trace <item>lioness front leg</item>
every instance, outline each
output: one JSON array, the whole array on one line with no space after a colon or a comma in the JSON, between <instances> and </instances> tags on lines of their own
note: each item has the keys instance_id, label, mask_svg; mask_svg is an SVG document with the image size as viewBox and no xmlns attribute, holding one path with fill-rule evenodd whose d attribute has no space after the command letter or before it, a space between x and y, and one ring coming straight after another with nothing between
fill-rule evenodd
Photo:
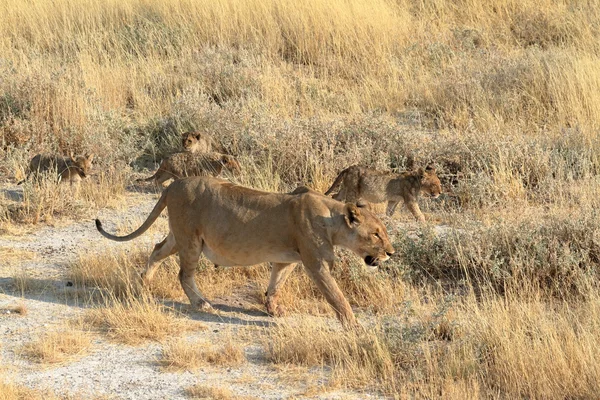
<instances>
[{"instance_id":1,"label":"lioness front leg","mask_svg":"<svg viewBox=\"0 0 600 400\"><path fill-rule=\"evenodd\" d=\"M338 318L344 327L352 327L357 325L356 320L351 307L336 283L330 272L330 266L333 266L333 260L302 260L307 272L317 286L328 302L333 308Z\"/></svg>"},{"instance_id":2,"label":"lioness front leg","mask_svg":"<svg viewBox=\"0 0 600 400\"><path fill-rule=\"evenodd\" d=\"M285 314L285 309L277 304L279 294L279 290L296 266L296 263L288 264L272 263L272 268L270 282L266 294L266 306L268 314L275 316L281 316Z\"/></svg>"},{"instance_id":3,"label":"lioness front leg","mask_svg":"<svg viewBox=\"0 0 600 400\"><path fill-rule=\"evenodd\" d=\"M200 309L207 310L211 309L212 307L208 301L203 297L196 285L195 278L195 271L197 267L202 248L202 244L194 248L195 243L185 247L183 246L179 253L180 259L180 266L179 279L182 287L189 300L192 307L196 307Z\"/></svg>"}]
</instances>

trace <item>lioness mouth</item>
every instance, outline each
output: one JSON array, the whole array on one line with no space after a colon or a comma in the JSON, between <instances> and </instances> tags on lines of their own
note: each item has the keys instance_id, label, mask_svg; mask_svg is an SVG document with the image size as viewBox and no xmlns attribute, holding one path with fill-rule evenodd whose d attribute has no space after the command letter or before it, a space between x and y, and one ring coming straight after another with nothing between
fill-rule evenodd
<instances>
[{"instance_id":1,"label":"lioness mouth","mask_svg":"<svg viewBox=\"0 0 600 400\"><path fill-rule=\"evenodd\" d=\"M367 256L364 258L364 262L369 266L373 266L377 267L379 265L379 261L375 258L371 256Z\"/></svg>"}]
</instances>

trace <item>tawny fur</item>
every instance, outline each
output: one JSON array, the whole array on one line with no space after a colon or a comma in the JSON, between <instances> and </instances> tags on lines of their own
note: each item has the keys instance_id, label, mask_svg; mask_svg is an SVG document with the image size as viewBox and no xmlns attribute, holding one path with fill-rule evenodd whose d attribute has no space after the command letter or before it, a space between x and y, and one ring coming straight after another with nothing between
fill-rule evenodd
<instances>
[{"instance_id":1,"label":"tawny fur","mask_svg":"<svg viewBox=\"0 0 600 400\"><path fill-rule=\"evenodd\" d=\"M137 181L154 181L159 185L170 179L177 179L190 176L217 176L221 174L223 167L236 174L240 172L241 168L237 160L233 156L213 152L209 153L193 153L185 151L172 154L163 160L155 174L149 178L141 179Z\"/></svg>"},{"instance_id":2,"label":"tawny fur","mask_svg":"<svg viewBox=\"0 0 600 400\"><path fill-rule=\"evenodd\" d=\"M361 200L374 203L387 202L387 215L392 216L399 202L403 202L418 221L423 222L425 218L418 205L417 198L422 193L437 198L442 191L441 184L434 168L428 166L426 169L420 168L418 170L399 173L386 172L374 170L354 165L342 171L325 194L328 195L332 192L341 184L341 190L332 197L338 200L353 202Z\"/></svg>"},{"instance_id":3,"label":"tawny fur","mask_svg":"<svg viewBox=\"0 0 600 400\"><path fill-rule=\"evenodd\" d=\"M182 134L182 146L184 150L194 153L206 153L214 151L224 152L222 146L216 143L214 139L208 134L203 132L197 131L190 131Z\"/></svg>"},{"instance_id":4,"label":"tawny fur","mask_svg":"<svg viewBox=\"0 0 600 400\"><path fill-rule=\"evenodd\" d=\"M72 184L81 180L87 177L91 171L94 154L88 154L75 157L72 155L68 157L53 155L38 154L33 157L28 166L26 179L17 184L21 184L32 176L35 177L52 171L56 171L58 180L62 182L69 182Z\"/></svg>"},{"instance_id":5,"label":"tawny fur","mask_svg":"<svg viewBox=\"0 0 600 400\"><path fill-rule=\"evenodd\" d=\"M298 262L302 262L306 271L334 309L343 324L352 326L355 322L352 309L329 272L335 262L334 246L343 246L353 251L371 266L377 266L394 252L384 225L374 214L351 203L345 204L304 187L288 194L264 192L232 184L228 181L210 177L190 177L175 181L164 192L145 222L133 233L120 237L112 235L103 230L100 220L96 220L97 228L103 236L116 241L128 241L140 236L154 223L164 208L168 209L170 231L167 237L155 246L142 277L147 284L151 281L160 261L172 254L179 253L180 267L179 280L192 306L204 308L211 307L197 287L194 277L201 253L213 263L224 266L248 266L266 262L272 262L272 272L267 292L266 311L277 316L281 311L277 304L279 290Z\"/></svg>"}]
</instances>

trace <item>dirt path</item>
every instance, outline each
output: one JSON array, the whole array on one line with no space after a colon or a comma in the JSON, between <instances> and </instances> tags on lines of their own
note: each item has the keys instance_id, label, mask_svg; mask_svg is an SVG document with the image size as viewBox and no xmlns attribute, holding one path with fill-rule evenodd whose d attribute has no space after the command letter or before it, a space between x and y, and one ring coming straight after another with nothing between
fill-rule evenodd
<instances>
[{"instance_id":1,"label":"dirt path","mask_svg":"<svg viewBox=\"0 0 600 400\"><path fill-rule=\"evenodd\" d=\"M203 322L208 328L188 336L218 344L223 335L243 335L251 338L244 347L248 362L240 367L232 368L206 367L198 371L173 373L162 370L157 363L162 347L158 342L134 347L111 342L99 335L95 336L91 351L75 361L57 366L40 366L19 355L23 344L35 339L42 333L60 329L67 322L82 314L84 307L71 301L64 295L65 291L72 290L65 275L67 263L76 259L78 251L100 249L121 244L103 240L96 231L93 219L98 215L104 222L107 230L114 231L116 223L127 218L144 218L154 205L158 195L134 193L126 202L133 205L124 211L104 210L86 220L70 223L61 223L54 227L41 225L38 229L20 236L0 236L0 309L22 303L29 311L23 316L4 311L0 316L0 369L8 367L1 375L15 383L38 389L50 389L59 394L68 394L83 398L104 395L119 399L185 399L184 388L197 384L230 389L235 395L269 399L302 398L308 384L313 387L326 381L328 369L316 369L300 373L300 379L287 379L285 373L264 361L258 341L261 332L255 326L269 326L274 320L244 303L243 296L235 294L225 301L215 300L215 307L220 311L215 314L188 312L189 317ZM310 398L376 398L365 393L327 392ZM35 289L22 293L16 287L14 278L26 274L29 284L35 285ZM140 239L151 245L162 238L166 232L155 232Z\"/></svg>"}]
</instances>

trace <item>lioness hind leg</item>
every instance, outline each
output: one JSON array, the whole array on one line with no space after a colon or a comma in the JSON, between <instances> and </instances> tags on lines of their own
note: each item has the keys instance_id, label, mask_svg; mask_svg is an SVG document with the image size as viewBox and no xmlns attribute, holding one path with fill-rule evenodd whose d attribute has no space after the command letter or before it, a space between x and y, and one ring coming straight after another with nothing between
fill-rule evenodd
<instances>
[{"instance_id":1,"label":"lioness hind leg","mask_svg":"<svg viewBox=\"0 0 600 400\"><path fill-rule=\"evenodd\" d=\"M202 250L202 245L200 244L194 248L194 244L187 246L183 246L179 252L180 260L180 266L179 279L183 289L192 306L201 309L207 310L213 308L210 304L203 296L196 285L195 278L195 273Z\"/></svg>"},{"instance_id":2,"label":"lioness hind leg","mask_svg":"<svg viewBox=\"0 0 600 400\"><path fill-rule=\"evenodd\" d=\"M168 233L170 234L161 242L156 244L153 251L150 256L147 262L147 267L141 274L142 279L144 284L150 284L157 269L160 265L160 261L171 255L176 253L179 250L175 239L172 233Z\"/></svg>"},{"instance_id":3,"label":"lioness hind leg","mask_svg":"<svg viewBox=\"0 0 600 400\"><path fill-rule=\"evenodd\" d=\"M268 314L275 316L281 316L285 314L285 309L281 306L277 305L277 302L279 294L278 292L296 266L296 263L288 264L272 263L272 268L270 282L266 294L266 306Z\"/></svg>"},{"instance_id":4,"label":"lioness hind leg","mask_svg":"<svg viewBox=\"0 0 600 400\"><path fill-rule=\"evenodd\" d=\"M330 273L329 266L333 266L333 261L319 261L312 263L308 263L303 260L307 272L311 278L315 283L328 302L333 308L338 318L345 327L352 327L356 325L356 320L350 305L339 288L336 282Z\"/></svg>"}]
</instances>

